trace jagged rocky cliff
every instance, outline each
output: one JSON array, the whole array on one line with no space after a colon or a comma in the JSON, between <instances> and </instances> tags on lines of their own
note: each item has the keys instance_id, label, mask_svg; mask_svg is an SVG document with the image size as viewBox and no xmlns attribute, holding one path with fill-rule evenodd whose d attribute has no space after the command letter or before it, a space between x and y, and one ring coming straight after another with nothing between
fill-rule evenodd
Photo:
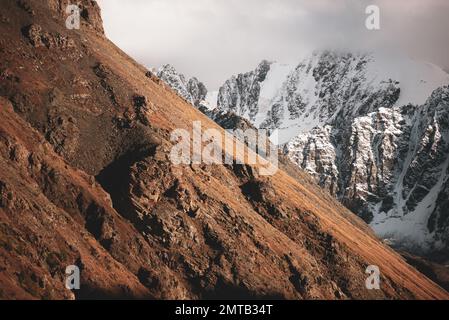
<instances>
[{"instance_id":1,"label":"jagged rocky cliff","mask_svg":"<svg viewBox=\"0 0 449 320\"><path fill-rule=\"evenodd\" d=\"M181 73L178 73L176 69L170 64L166 64L158 69L157 76L166 83L180 96L190 103L197 107L199 107L205 103L205 99L208 92L204 84L195 77L186 80L185 76Z\"/></svg>"},{"instance_id":2,"label":"jagged rocky cliff","mask_svg":"<svg viewBox=\"0 0 449 320\"><path fill-rule=\"evenodd\" d=\"M421 106L408 105L400 107L382 108L365 116L355 118L347 128L337 128L327 125L322 128L316 128L293 139L287 146L288 153L293 160L317 178L321 184L342 199L343 203L363 217L381 237L389 239L397 245L405 246L412 250L423 251L444 249L448 244L447 238L449 222L445 202L449 195L447 188L449 155L447 130L449 107L448 98L448 86L436 90L425 104Z\"/></svg>"},{"instance_id":3,"label":"jagged rocky cliff","mask_svg":"<svg viewBox=\"0 0 449 320\"><path fill-rule=\"evenodd\" d=\"M249 128L256 130L258 129L248 120L237 114L233 108L222 110L216 107L216 100L217 94L214 92L208 92L204 84L195 77L192 78L187 81L185 76L176 70L172 65L167 64L160 67L157 73L158 78L162 80L182 98L189 103L193 105L223 128L232 130L237 129L245 130Z\"/></svg>"},{"instance_id":4,"label":"jagged rocky cliff","mask_svg":"<svg viewBox=\"0 0 449 320\"><path fill-rule=\"evenodd\" d=\"M449 247L447 232L449 223L447 210L443 209L447 199L448 167L447 104L448 74L433 65L414 61L398 54L376 54L323 51L314 53L296 66L283 65L264 61L253 71L230 78L219 90L217 108L222 111L231 110L251 121L257 127L279 130L279 143L292 160L315 177L316 181L369 223L380 236L389 240L397 246L404 246L410 250L422 252L445 250Z\"/></svg>"}]
</instances>

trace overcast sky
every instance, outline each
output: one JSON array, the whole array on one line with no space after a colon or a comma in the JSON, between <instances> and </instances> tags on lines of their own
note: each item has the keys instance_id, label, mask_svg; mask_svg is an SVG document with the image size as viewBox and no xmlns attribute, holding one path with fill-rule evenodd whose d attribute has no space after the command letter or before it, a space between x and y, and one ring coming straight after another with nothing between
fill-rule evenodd
<instances>
[{"instance_id":1,"label":"overcast sky","mask_svg":"<svg viewBox=\"0 0 449 320\"><path fill-rule=\"evenodd\" d=\"M399 48L412 57L432 62L449 70L449 0L173 0L97 0L101 7L106 33L111 40L146 67L158 67L163 64L170 63L187 76L196 76L207 85L210 90L215 90L231 75L251 70L263 59L289 63L298 63L301 56L317 48L345 48L350 49ZM381 28L378 32L365 29L365 7L370 4L377 4L381 10Z\"/></svg>"}]
</instances>

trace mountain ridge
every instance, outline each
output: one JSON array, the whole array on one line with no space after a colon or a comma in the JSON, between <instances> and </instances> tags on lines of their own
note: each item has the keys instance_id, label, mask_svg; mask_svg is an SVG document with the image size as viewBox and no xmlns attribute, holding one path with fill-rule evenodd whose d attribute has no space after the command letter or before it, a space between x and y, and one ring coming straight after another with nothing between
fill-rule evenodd
<instances>
[{"instance_id":1,"label":"mountain ridge","mask_svg":"<svg viewBox=\"0 0 449 320\"><path fill-rule=\"evenodd\" d=\"M66 30L64 22L64 1L25 1L30 10L23 10L15 1L2 1L2 14L11 18L0 22L0 29L4 35L0 43L1 98L0 147L0 297L6 299L71 299L128 298L184 299L217 298L352 299L448 299L447 293L405 262L403 258L376 238L367 225L312 182L308 175L294 168L289 175L281 170L271 177L260 177L258 166L248 164L175 166L168 159L173 142L169 134L176 129L193 130L193 121L201 121L204 127L223 131L219 126L177 95L163 83L106 39L98 27L99 10L94 1L79 1L83 5L95 8L84 16L81 30ZM81 290L70 291L64 288L65 267L74 264L81 268ZM373 263L381 268L381 290L367 290L365 268ZM21 31L31 25L40 25L30 33ZM59 10L54 16L47 13L56 6Z\"/></svg>"},{"instance_id":2,"label":"mountain ridge","mask_svg":"<svg viewBox=\"0 0 449 320\"><path fill-rule=\"evenodd\" d=\"M448 248L444 235L447 223L437 207L433 213L427 213L428 209L422 208L409 215L423 200L431 202L423 206L432 205L432 200L423 199L429 192L437 182L434 177L438 176L431 167L442 163L438 160L416 160L425 172L423 176L409 170L406 161L407 147L412 152L414 146L408 146L412 121L419 122L419 113L436 94L439 88L449 83L449 75L431 64L417 62L398 55L317 51L294 67L263 61L255 70L229 79L220 89L216 106L221 111L231 110L250 121L257 127L279 130L279 141L293 162L314 176L317 182L332 193L349 208L370 223L378 235L410 250L422 253ZM447 137L436 141L437 153L447 154L445 148ZM445 130L445 116L441 115L434 130ZM402 177L410 180L408 190L402 189ZM429 181L424 189L419 187L417 178ZM423 140L434 139L430 130L428 135L420 134ZM445 191L438 192L439 198L444 199ZM439 102L445 104L443 95L439 94ZM432 225L438 220L440 231ZM411 216L417 217L406 227ZM407 202L406 209L402 209L402 201ZM397 194L395 200L388 194ZM400 198L403 191L406 201ZM383 210L386 218L380 219ZM442 168L441 176L447 176ZM396 221L395 215L403 217ZM393 190L397 183L399 190ZM417 154L417 158L425 156Z\"/></svg>"}]
</instances>

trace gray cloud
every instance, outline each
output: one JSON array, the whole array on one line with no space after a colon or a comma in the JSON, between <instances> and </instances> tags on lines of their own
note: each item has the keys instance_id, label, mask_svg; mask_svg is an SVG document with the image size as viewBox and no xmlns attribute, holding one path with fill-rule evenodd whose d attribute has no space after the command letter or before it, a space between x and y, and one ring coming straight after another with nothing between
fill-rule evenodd
<instances>
[{"instance_id":1,"label":"gray cloud","mask_svg":"<svg viewBox=\"0 0 449 320\"><path fill-rule=\"evenodd\" d=\"M448 69L449 65L449 0L374 0L370 1L360 0L128 0L97 0L101 7L107 35L126 52L148 67L157 67L164 63L171 63L180 71L189 76L196 76L214 90L231 75L254 68L263 58L283 62L297 63L300 57L314 49L324 47L368 50L382 48L400 49L413 57L429 61ZM365 7L370 4L380 5L381 13L381 31L368 31L365 27Z\"/></svg>"}]
</instances>

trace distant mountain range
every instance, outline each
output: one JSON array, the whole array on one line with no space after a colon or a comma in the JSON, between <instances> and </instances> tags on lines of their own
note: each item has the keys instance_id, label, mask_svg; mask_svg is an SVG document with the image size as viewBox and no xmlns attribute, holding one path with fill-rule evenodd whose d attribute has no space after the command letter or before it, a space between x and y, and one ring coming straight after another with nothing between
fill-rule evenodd
<instances>
[{"instance_id":1,"label":"distant mountain range","mask_svg":"<svg viewBox=\"0 0 449 320\"><path fill-rule=\"evenodd\" d=\"M447 208L449 196L449 75L435 65L413 60L404 55L387 53L361 53L330 51L318 51L305 58L298 65L289 65L266 61L262 61L255 70L233 76L222 85L218 92L203 94L204 101L200 104L221 114L231 112L248 120L256 127L279 130L279 145L298 166L312 175L318 183L371 225L378 235L398 247L403 247L412 252L425 253L445 251L449 248L449 212ZM176 85L168 80L168 82L176 91ZM164 69L160 74L164 79Z\"/></svg>"}]
</instances>

